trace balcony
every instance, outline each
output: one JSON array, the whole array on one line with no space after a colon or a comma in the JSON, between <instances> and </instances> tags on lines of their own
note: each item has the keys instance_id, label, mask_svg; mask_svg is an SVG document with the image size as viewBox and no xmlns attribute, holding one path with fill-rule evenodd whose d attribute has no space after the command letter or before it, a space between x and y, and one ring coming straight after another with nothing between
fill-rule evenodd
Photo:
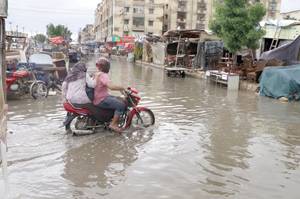
<instances>
[{"instance_id":1,"label":"balcony","mask_svg":"<svg viewBox=\"0 0 300 199\"><path fill-rule=\"evenodd\" d=\"M132 25L132 31L142 31L140 32L144 31L145 28L144 25Z\"/></svg>"},{"instance_id":2,"label":"balcony","mask_svg":"<svg viewBox=\"0 0 300 199\"><path fill-rule=\"evenodd\" d=\"M204 29L205 29L205 24L199 23L196 24L196 29L201 29L199 30Z\"/></svg>"},{"instance_id":3,"label":"balcony","mask_svg":"<svg viewBox=\"0 0 300 199\"><path fill-rule=\"evenodd\" d=\"M206 12L206 10L204 10L200 9L202 10L197 10L197 14L205 14Z\"/></svg>"},{"instance_id":4,"label":"balcony","mask_svg":"<svg viewBox=\"0 0 300 199\"><path fill-rule=\"evenodd\" d=\"M133 13L132 16L135 17L144 17L145 15L145 13Z\"/></svg>"},{"instance_id":5,"label":"balcony","mask_svg":"<svg viewBox=\"0 0 300 199\"><path fill-rule=\"evenodd\" d=\"M138 6L144 6L145 5L145 1L143 0L133 0L132 4L133 2L133 6L137 5Z\"/></svg>"},{"instance_id":6,"label":"balcony","mask_svg":"<svg viewBox=\"0 0 300 199\"><path fill-rule=\"evenodd\" d=\"M182 18L178 18L177 21L179 23L185 23L186 21L186 19Z\"/></svg>"},{"instance_id":7,"label":"balcony","mask_svg":"<svg viewBox=\"0 0 300 199\"><path fill-rule=\"evenodd\" d=\"M187 12L187 8L182 6L179 6L177 11L180 12Z\"/></svg>"}]
</instances>

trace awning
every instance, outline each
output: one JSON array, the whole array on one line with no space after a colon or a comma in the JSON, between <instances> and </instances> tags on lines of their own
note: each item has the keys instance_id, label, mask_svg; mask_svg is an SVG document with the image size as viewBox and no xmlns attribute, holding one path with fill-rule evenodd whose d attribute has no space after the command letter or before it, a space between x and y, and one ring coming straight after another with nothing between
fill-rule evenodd
<instances>
[{"instance_id":1,"label":"awning","mask_svg":"<svg viewBox=\"0 0 300 199\"><path fill-rule=\"evenodd\" d=\"M51 43L56 44L63 44L65 41L63 37L61 36L57 36L59 37L54 37L49 39Z\"/></svg>"},{"instance_id":2,"label":"awning","mask_svg":"<svg viewBox=\"0 0 300 199\"><path fill-rule=\"evenodd\" d=\"M164 33L163 37L167 38L174 37L180 37L181 35L181 38L200 38L200 37L202 33L205 34L210 34L207 31L203 30L193 29L189 29L191 30L170 30L165 33Z\"/></svg>"}]
</instances>

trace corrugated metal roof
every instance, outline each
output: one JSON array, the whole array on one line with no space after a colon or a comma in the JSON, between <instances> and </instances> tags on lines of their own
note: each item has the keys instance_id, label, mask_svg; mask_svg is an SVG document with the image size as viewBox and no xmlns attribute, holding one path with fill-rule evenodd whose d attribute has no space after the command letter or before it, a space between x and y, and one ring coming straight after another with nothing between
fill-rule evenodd
<instances>
[{"instance_id":1,"label":"corrugated metal roof","mask_svg":"<svg viewBox=\"0 0 300 199\"><path fill-rule=\"evenodd\" d=\"M284 27L277 27L273 25L267 25L265 26L266 36L265 34L264 38L272 38L277 37L278 31L280 31L279 37L277 38L287 40L293 40L297 38L300 34L300 24L294 24L296 25L291 25ZM276 32L277 29L277 34Z\"/></svg>"}]
</instances>

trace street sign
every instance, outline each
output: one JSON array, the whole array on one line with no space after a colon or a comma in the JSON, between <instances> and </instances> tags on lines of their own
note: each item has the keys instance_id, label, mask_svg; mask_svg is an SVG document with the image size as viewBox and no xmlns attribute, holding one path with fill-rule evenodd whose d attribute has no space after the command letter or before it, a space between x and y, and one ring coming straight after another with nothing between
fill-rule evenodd
<instances>
[{"instance_id":1,"label":"street sign","mask_svg":"<svg viewBox=\"0 0 300 199\"><path fill-rule=\"evenodd\" d=\"M8 15L8 0L0 0L0 17L5 17L5 19Z\"/></svg>"}]
</instances>

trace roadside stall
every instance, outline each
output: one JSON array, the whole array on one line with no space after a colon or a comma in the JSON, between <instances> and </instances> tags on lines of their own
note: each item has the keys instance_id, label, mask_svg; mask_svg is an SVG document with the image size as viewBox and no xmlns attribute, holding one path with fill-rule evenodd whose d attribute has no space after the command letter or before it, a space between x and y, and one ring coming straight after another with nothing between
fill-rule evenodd
<instances>
[{"instance_id":1,"label":"roadside stall","mask_svg":"<svg viewBox=\"0 0 300 199\"><path fill-rule=\"evenodd\" d=\"M193 29L194 30L170 30L165 33L162 37L167 41L166 52L166 57L167 67L165 68L168 76L178 76L185 77L185 72L193 67L193 65L198 49L198 43L201 39L208 38L208 34L206 31Z\"/></svg>"}]
</instances>

